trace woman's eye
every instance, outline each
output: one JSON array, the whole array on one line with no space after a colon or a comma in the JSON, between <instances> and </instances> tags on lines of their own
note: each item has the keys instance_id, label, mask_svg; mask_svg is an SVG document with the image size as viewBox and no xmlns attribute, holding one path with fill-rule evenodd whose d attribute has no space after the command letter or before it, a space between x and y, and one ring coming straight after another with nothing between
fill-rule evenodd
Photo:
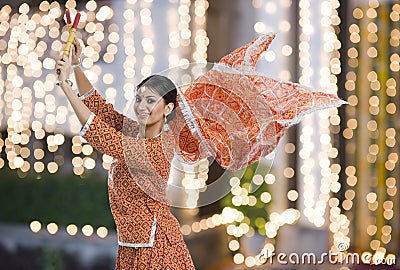
<instances>
[{"instance_id":1,"label":"woman's eye","mask_svg":"<svg viewBox=\"0 0 400 270\"><path fill-rule=\"evenodd\" d=\"M148 99L147 102L149 103L153 103L155 101L152 99Z\"/></svg>"},{"instance_id":2,"label":"woman's eye","mask_svg":"<svg viewBox=\"0 0 400 270\"><path fill-rule=\"evenodd\" d=\"M140 102L141 101L140 98L136 98L135 101L136 102Z\"/></svg>"}]
</instances>

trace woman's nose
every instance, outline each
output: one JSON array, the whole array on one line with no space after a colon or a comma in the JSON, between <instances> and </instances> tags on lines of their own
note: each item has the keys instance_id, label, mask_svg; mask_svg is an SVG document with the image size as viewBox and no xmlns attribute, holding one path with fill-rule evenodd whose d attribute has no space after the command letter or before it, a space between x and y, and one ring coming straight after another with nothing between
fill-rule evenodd
<instances>
[{"instance_id":1,"label":"woman's nose","mask_svg":"<svg viewBox=\"0 0 400 270\"><path fill-rule=\"evenodd\" d=\"M138 105L139 112L140 111L148 110L147 109L145 102L141 101L140 101Z\"/></svg>"}]
</instances>

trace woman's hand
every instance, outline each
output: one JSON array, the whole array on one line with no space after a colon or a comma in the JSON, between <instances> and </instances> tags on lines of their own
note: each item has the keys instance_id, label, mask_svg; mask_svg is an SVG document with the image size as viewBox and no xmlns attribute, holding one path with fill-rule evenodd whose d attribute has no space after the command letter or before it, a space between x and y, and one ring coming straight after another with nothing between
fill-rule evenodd
<instances>
[{"instance_id":1,"label":"woman's hand","mask_svg":"<svg viewBox=\"0 0 400 270\"><path fill-rule=\"evenodd\" d=\"M69 76L71 67L71 61L68 56L67 56L63 54L61 59L57 61L56 66L56 72L58 75L58 80L62 81L63 82L67 80Z\"/></svg>"},{"instance_id":2,"label":"woman's hand","mask_svg":"<svg viewBox=\"0 0 400 270\"><path fill-rule=\"evenodd\" d=\"M73 69L77 86L78 91L81 96L85 95L94 88L93 87L93 86L88 79L85 74L81 67L81 65L80 61L82 61L82 53L84 46L81 40L75 38L74 43L74 44L71 48L70 57L71 55L71 62Z\"/></svg>"},{"instance_id":3,"label":"woman's hand","mask_svg":"<svg viewBox=\"0 0 400 270\"><path fill-rule=\"evenodd\" d=\"M73 45L71 49L71 61L72 65L78 65L80 62L81 55L82 51L82 47L80 42L79 40L75 38L74 41Z\"/></svg>"}]
</instances>

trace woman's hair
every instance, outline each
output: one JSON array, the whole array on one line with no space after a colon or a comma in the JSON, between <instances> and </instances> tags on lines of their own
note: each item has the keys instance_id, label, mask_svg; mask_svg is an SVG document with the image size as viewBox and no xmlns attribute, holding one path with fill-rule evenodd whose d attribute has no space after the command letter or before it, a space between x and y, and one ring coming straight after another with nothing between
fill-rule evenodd
<instances>
[{"instance_id":1,"label":"woman's hair","mask_svg":"<svg viewBox=\"0 0 400 270\"><path fill-rule=\"evenodd\" d=\"M172 112L168 115L166 119L167 123L174 118L176 105L177 91L175 84L168 78L164 76L160 75L151 75L143 80L137 85L136 90L137 91L142 87L148 87L163 98L165 102L165 104L173 103L174 104L174 108Z\"/></svg>"}]
</instances>

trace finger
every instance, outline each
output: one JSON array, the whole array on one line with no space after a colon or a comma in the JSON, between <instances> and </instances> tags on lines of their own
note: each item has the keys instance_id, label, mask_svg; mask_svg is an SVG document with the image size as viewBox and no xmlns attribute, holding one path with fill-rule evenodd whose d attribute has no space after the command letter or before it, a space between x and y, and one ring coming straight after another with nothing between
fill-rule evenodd
<instances>
[{"instance_id":1,"label":"finger","mask_svg":"<svg viewBox=\"0 0 400 270\"><path fill-rule=\"evenodd\" d=\"M76 47L75 49L73 45L71 51L71 53L70 54L72 58L76 60L76 59L78 56L76 51Z\"/></svg>"},{"instance_id":2,"label":"finger","mask_svg":"<svg viewBox=\"0 0 400 270\"><path fill-rule=\"evenodd\" d=\"M75 44L78 46L82 45L81 44L81 40L75 37Z\"/></svg>"},{"instance_id":3,"label":"finger","mask_svg":"<svg viewBox=\"0 0 400 270\"><path fill-rule=\"evenodd\" d=\"M61 66L56 66L55 70L57 74L60 74L64 72L65 70L65 68Z\"/></svg>"},{"instance_id":4,"label":"finger","mask_svg":"<svg viewBox=\"0 0 400 270\"><path fill-rule=\"evenodd\" d=\"M61 70L59 69L63 69L66 68L62 65L57 64L56 67L56 69Z\"/></svg>"},{"instance_id":5,"label":"finger","mask_svg":"<svg viewBox=\"0 0 400 270\"><path fill-rule=\"evenodd\" d=\"M80 53L82 50L82 44L80 39L77 39L76 45L76 49L77 53Z\"/></svg>"},{"instance_id":6,"label":"finger","mask_svg":"<svg viewBox=\"0 0 400 270\"><path fill-rule=\"evenodd\" d=\"M67 68L64 66L59 66L57 69L64 73L66 72Z\"/></svg>"},{"instance_id":7,"label":"finger","mask_svg":"<svg viewBox=\"0 0 400 270\"><path fill-rule=\"evenodd\" d=\"M65 73L65 68L63 67L57 67L56 70L57 74Z\"/></svg>"}]
</instances>

